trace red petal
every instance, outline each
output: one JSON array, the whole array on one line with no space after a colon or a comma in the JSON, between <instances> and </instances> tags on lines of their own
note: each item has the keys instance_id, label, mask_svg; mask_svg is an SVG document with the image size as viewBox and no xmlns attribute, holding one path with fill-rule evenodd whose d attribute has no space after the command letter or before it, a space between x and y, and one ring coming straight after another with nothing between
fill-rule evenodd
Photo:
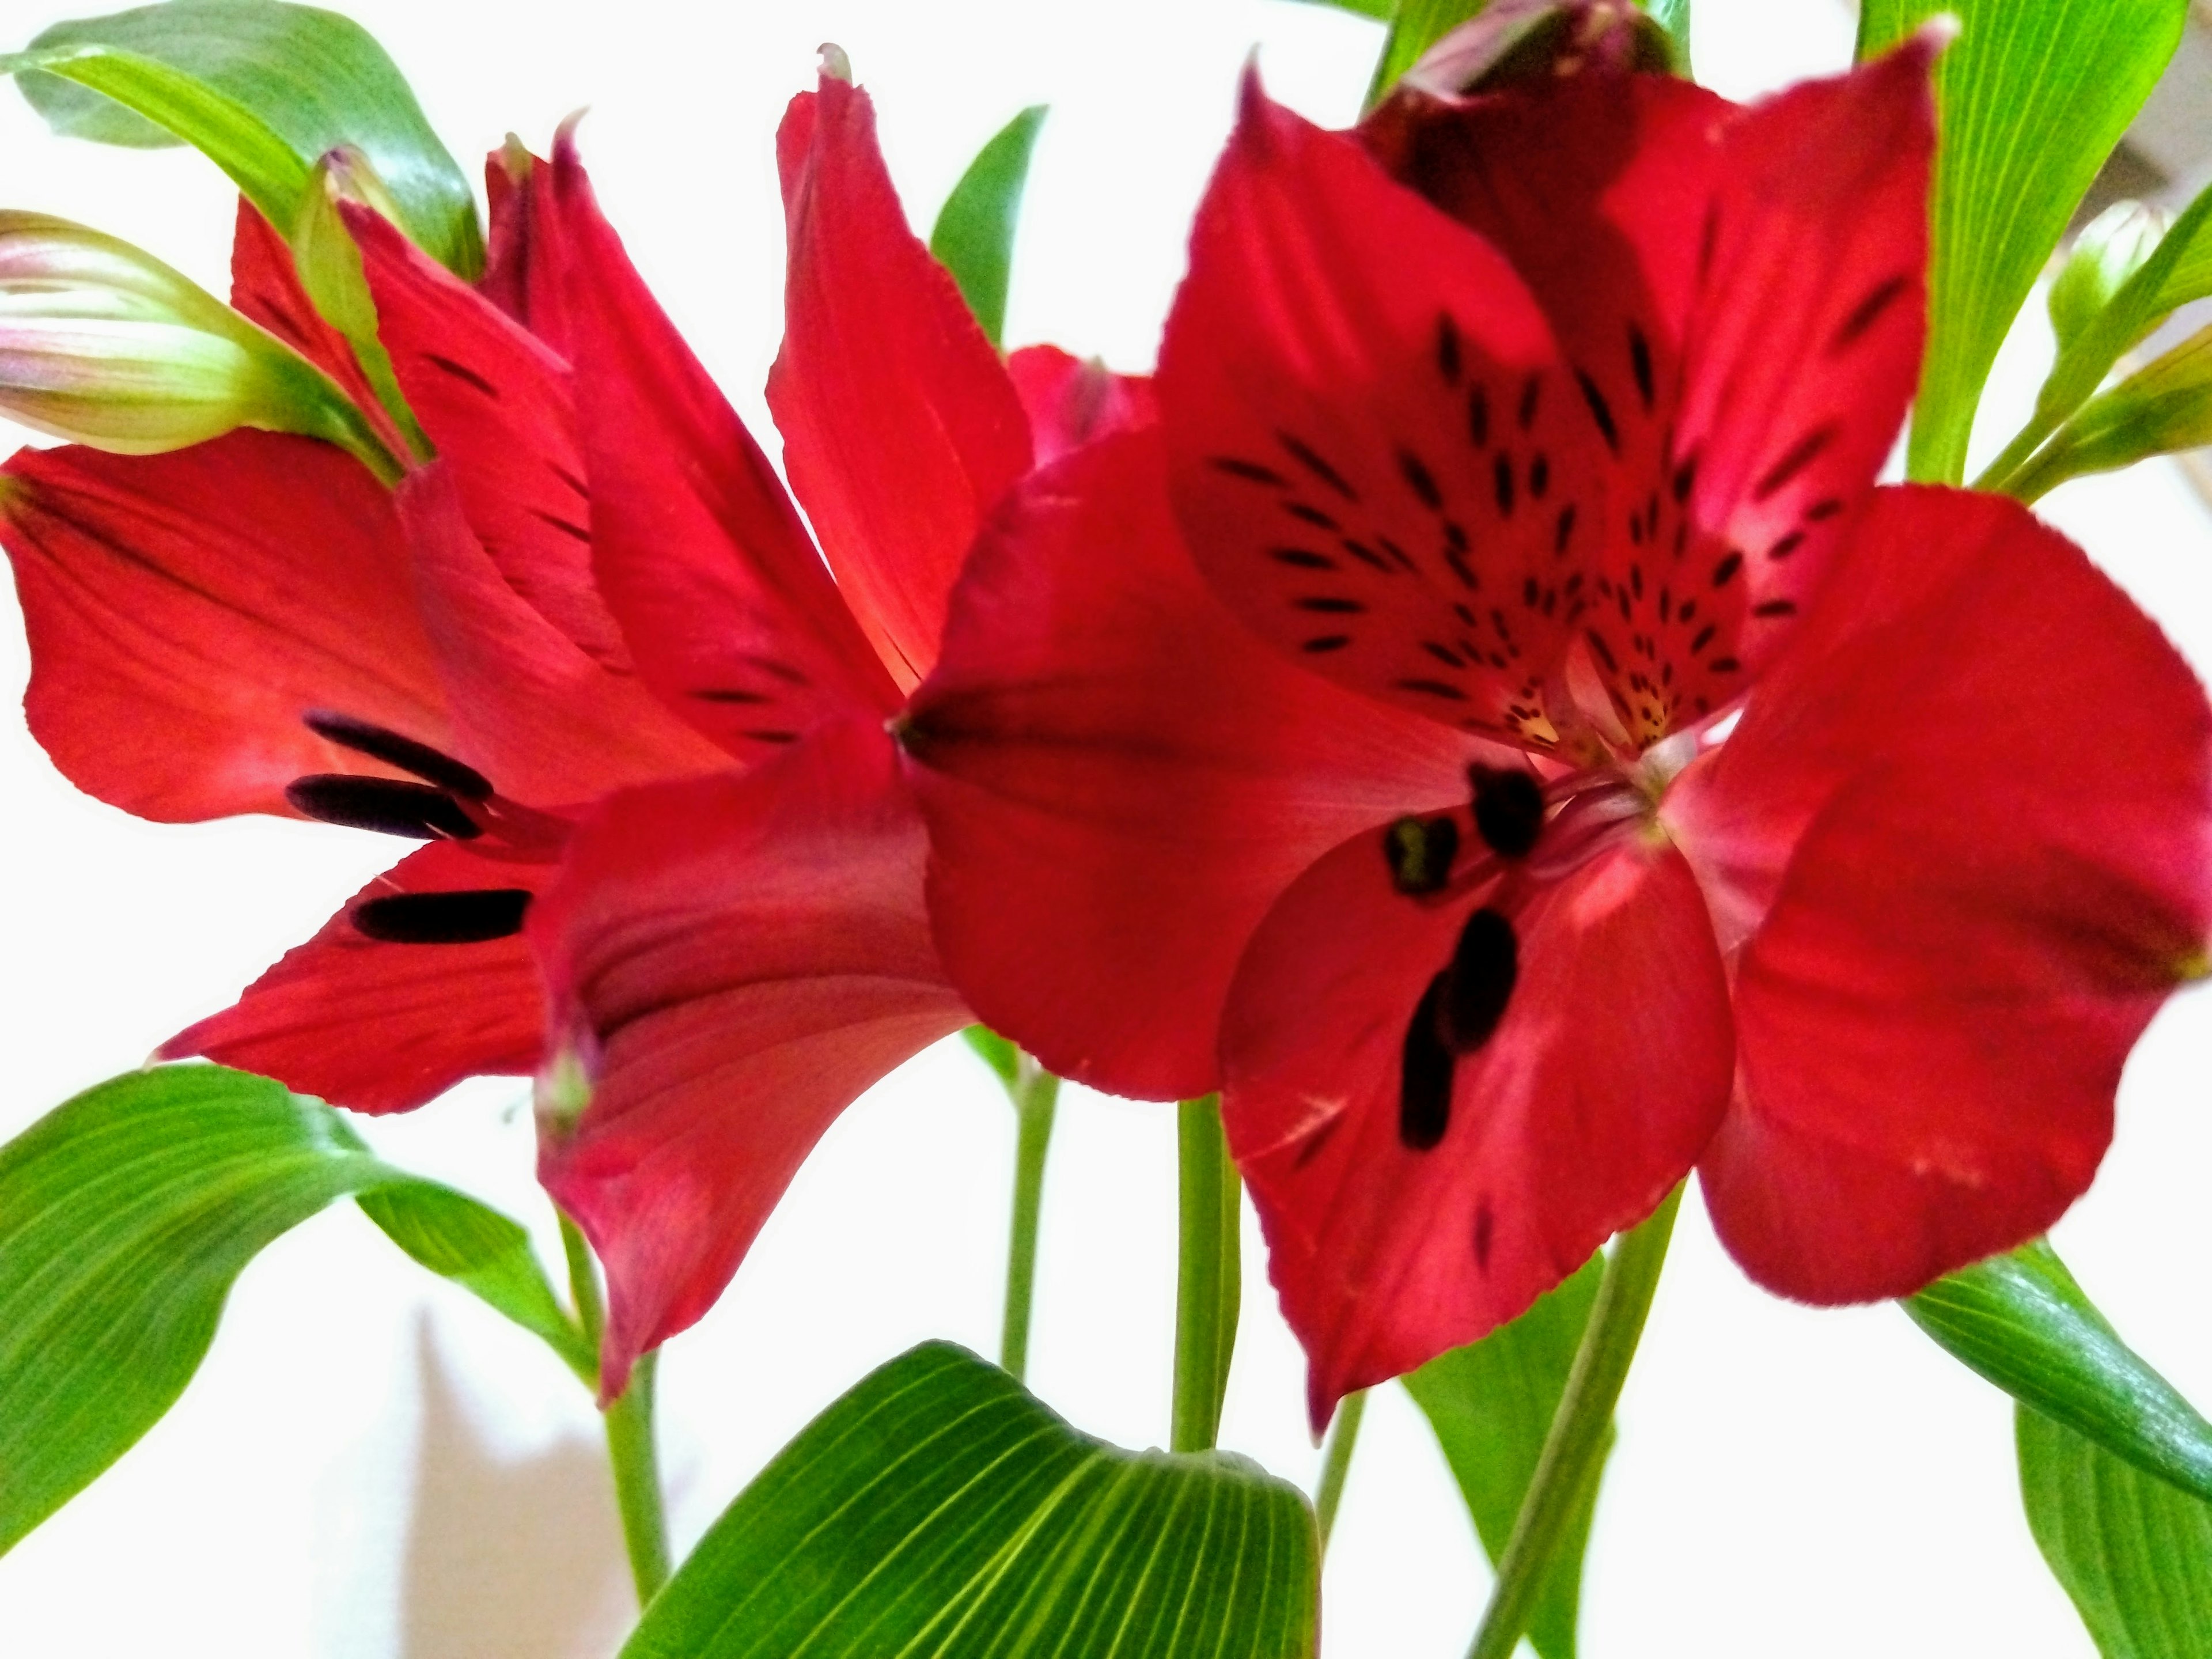
<instances>
[{"instance_id":1,"label":"red petal","mask_svg":"<svg viewBox=\"0 0 2212 1659\"><path fill-rule=\"evenodd\" d=\"M1034 439L1036 465L1043 466L1074 448L1118 432L1156 424L1158 414L1150 377L1115 374L1097 359L1079 359L1055 346L1043 343L1019 349L1009 356L1006 368L1024 408Z\"/></svg>"},{"instance_id":2,"label":"red petal","mask_svg":"<svg viewBox=\"0 0 2212 1659\"><path fill-rule=\"evenodd\" d=\"M77 447L21 451L0 472L0 538L14 564L34 667L26 706L33 733L79 787L140 816L172 822L250 811L290 813L283 789L301 774L371 769L301 723L309 709L334 709L443 749L452 744L442 686L417 613L406 552L386 491L350 457L311 440L246 431L157 457L119 457Z\"/></svg>"},{"instance_id":3,"label":"red petal","mask_svg":"<svg viewBox=\"0 0 2212 1659\"><path fill-rule=\"evenodd\" d=\"M902 733L932 835L931 911L948 968L982 1018L1025 1044L1054 1070L1120 1093L1158 1098L1197 1095L1213 1086L1218 1014L1243 943L1285 885L1357 827L1395 814L1464 802L1474 743L1440 726L1338 690L1251 638L1206 591L1182 546L1167 507L1156 434L1110 437L1023 483L980 537L956 601L939 667L915 696Z\"/></svg>"},{"instance_id":4,"label":"red petal","mask_svg":"<svg viewBox=\"0 0 2212 1659\"><path fill-rule=\"evenodd\" d=\"M570 349L564 289L564 249L558 233L558 216L553 200L553 173L546 162L511 142L486 157L485 179L489 224L485 270L477 285L480 293L556 354L566 356Z\"/></svg>"},{"instance_id":5,"label":"red petal","mask_svg":"<svg viewBox=\"0 0 2212 1659\"><path fill-rule=\"evenodd\" d=\"M1501 1024L1481 1049L1457 1060L1449 1126L1439 1143L1415 1151L1400 1135L1401 1056L1408 1026L1431 980L1450 961L1468 904L1427 905L1394 890L1376 825L1332 853L1285 895L1253 939L1231 992L1222 1035L1225 1125L1270 1241L1271 1275L1310 1357L1310 1407L1317 1429L1344 1393L1399 1375L1508 1321L1580 1265L1613 1233L1645 1217L1705 1149L1725 1104L1734 1060L1727 985L1700 894L1688 866L1662 840L1626 842L1537 896L1516 918L1520 973Z\"/></svg>"},{"instance_id":6,"label":"red petal","mask_svg":"<svg viewBox=\"0 0 2212 1659\"><path fill-rule=\"evenodd\" d=\"M571 1133L548 1127L540 1174L557 1200L583 1226L608 1268L611 1305L604 1388L618 1392L635 1357L698 1319L719 1296L808 1151L848 1103L899 1062L969 1018L938 966L921 901L924 834L881 731L859 721L821 728L793 752L747 771L617 796L578 833L562 877L530 921L530 935L545 963L558 1032L596 1083L590 1106Z\"/></svg>"},{"instance_id":7,"label":"red petal","mask_svg":"<svg viewBox=\"0 0 2212 1659\"><path fill-rule=\"evenodd\" d=\"M1314 128L1249 88L1239 126L1197 217L1190 266L1162 344L1158 386L1176 513L1199 566L1238 614L1267 637L1337 681L1466 729L1540 744L1553 734L1541 713L1544 681L1566 647L1580 585L1558 586L1601 524L1559 515L1589 495L1603 455L1529 293L1495 250L1390 179L1352 139ZM1541 489L1509 445L1526 442Z\"/></svg>"},{"instance_id":8,"label":"red petal","mask_svg":"<svg viewBox=\"0 0 2212 1659\"><path fill-rule=\"evenodd\" d=\"M580 649L511 587L471 529L457 481L442 460L408 477L397 499L414 558L424 618L447 691L460 756L489 777L502 795L540 807L587 800L617 787L726 766L727 756L655 696L638 678L613 671Z\"/></svg>"},{"instance_id":9,"label":"red petal","mask_svg":"<svg viewBox=\"0 0 2212 1659\"><path fill-rule=\"evenodd\" d=\"M161 1057L201 1056L277 1079L288 1086L357 1110L379 1113L412 1109L473 1074L528 1074L540 1054L544 1000L534 963L521 937L460 945L398 945L368 939L349 920L355 902L398 894L537 887L550 872L544 863L514 863L480 853L469 843L438 842L413 854L370 884L309 941L290 951L250 987L234 1006L183 1031L161 1046Z\"/></svg>"},{"instance_id":10,"label":"red petal","mask_svg":"<svg viewBox=\"0 0 2212 1659\"><path fill-rule=\"evenodd\" d=\"M1708 647L1704 665L1724 649L1755 676L1787 638L1838 546L1845 515L1860 505L1893 443L1918 373L1924 330L1929 193L1936 131L1929 76L1935 46L1925 35L1841 79L1805 83L1751 111L1727 133L1720 180L1700 246L1707 272L1691 320L1675 452L1695 473L1689 517L1723 560L1741 555L1738 634ZM1721 586L1718 562L1690 574Z\"/></svg>"},{"instance_id":11,"label":"red petal","mask_svg":"<svg viewBox=\"0 0 2212 1659\"><path fill-rule=\"evenodd\" d=\"M951 277L909 229L878 149L871 100L847 82L824 75L817 94L794 98L777 139L787 219L787 335L767 387L791 479L853 609L896 680L910 688L934 663L948 594L982 514L1031 463L1029 426L1006 371Z\"/></svg>"},{"instance_id":12,"label":"red petal","mask_svg":"<svg viewBox=\"0 0 2212 1659\"><path fill-rule=\"evenodd\" d=\"M349 205L345 211L377 307L379 331L408 403L458 487L471 526L507 584L581 650L617 673L634 672L621 631L593 582L588 502L566 365L490 303L416 248L395 227L371 210Z\"/></svg>"},{"instance_id":13,"label":"red petal","mask_svg":"<svg viewBox=\"0 0 2212 1659\"><path fill-rule=\"evenodd\" d=\"M1918 489L1880 491L1790 650L1756 692L1737 732L1680 779L1662 809L1733 933L1753 930L1738 972L1744 1083L1704 1176L1716 1227L1754 1277L1788 1294L1826 1302L1894 1296L2043 1229L2087 1186L2109 1134L2112 1091L2132 1042L2212 934L2212 717L2201 687L2151 623L2065 540L2002 498Z\"/></svg>"},{"instance_id":14,"label":"red petal","mask_svg":"<svg viewBox=\"0 0 2212 1659\"><path fill-rule=\"evenodd\" d=\"M334 378L364 414L394 456L407 454L407 447L363 376L349 343L318 313L299 283L292 255L283 240L249 200L240 198L233 250L231 304L236 310L278 337Z\"/></svg>"},{"instance_id":15,"label":"red petal","mask_svg":"<svg viewBox=\"0 0 2212 1659\"><path fill-rule=\"evenodd\" d=\"M644 680L733 754L750 758L774 753L818 721L866 708L890 714L899 695L857 627L768 462L653 301L599 210L582 169L564 141L555 155L555 198L566 264L580 434L592 495L592 557L600 590L623 624Z\"/></svg>"}]
</instances>

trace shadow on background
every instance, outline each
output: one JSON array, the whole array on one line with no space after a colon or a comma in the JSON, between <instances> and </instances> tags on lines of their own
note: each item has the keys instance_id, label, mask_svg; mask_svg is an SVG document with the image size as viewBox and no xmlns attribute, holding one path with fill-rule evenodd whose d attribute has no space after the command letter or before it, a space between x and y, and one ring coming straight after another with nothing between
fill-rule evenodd
<instances>
[{"instance_id":1,"label":"shadow on background","mask_svg":"<svg viewBox=\"0 0 2212 1659\"><path fill-rule=\"evenodd\" d=\"M484 1437L426 1322L416 1328L421 1407L416 1491L401 1582L403 1659L606 1659L617 1651L634 1618L635 1608L603 1448L594 1440L571 1435L520 1459L504 1456Z\"/></svg>"}]
</instances>

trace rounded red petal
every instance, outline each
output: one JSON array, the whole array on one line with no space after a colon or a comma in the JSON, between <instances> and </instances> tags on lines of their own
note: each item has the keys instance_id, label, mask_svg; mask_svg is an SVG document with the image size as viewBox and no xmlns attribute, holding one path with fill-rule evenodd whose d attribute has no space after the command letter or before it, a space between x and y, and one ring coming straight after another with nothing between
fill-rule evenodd
<instances>
[{"instance_id":1,"label":"rounded red petal","mask_svg":"<svg viewBox=\"0 0 2212 1659\"><path fill-rule=\"evenodd\" d=\"M930 908L948 967L981 1017L1060 1073L1116 1092L1157 1099L1194 1096L1214 1086L1218 1013L1243 942L1285 885L1356 827L1395 813L1462 804L1476 744L1443 727L1345 692L1295 666L1243 629L1197 576L1168 509L1157 434L1142 432L1102 441L1026 481L983 532L956 596L942 658L902 721L902 738L932 835Z\"/></svg>"},{"instance_id":2,"label":"rounded red petal","mask_svg":"<svg viewBox=\"0 0 2212 1659\"><path fill-rule=\"evenodd\" d=\"M1270 1241L1271 1276L1310 1358L1310 1405L1317 1427L1343 1394L1401 1374L1506 1322L1579 1267L1609 1236L1644 1218L1692 1165L1719 1122L1735 1062L1727 984L1695 878L1663 836L1639 834L1506 911L1517 939L1518 973L1500 1024L1478 1050L1458 1056L1442 1135L1407 1136L1401 1117L1407 1031L1431 981L1449 963L1474 904L1418 902L1392 885L1378 824L1344 843L1287 891L1252 939L1231 991L1222 1030L1224 1124Z\"/></svg>"},{"instance_id":3,"label":"rounded red petal","mask_svg":"<svg viewBox=\"0 0 2212 1659\"><path fill-rule=\"evenodd\" d=\"M530 919L528 933L544 963L553 1012L556 1070L577 1065L592 1085L580 1121L545 1124L539 1170L547 1188L589 1235L609 1273L610 1310L604 1386L617 1394L635 1358L699 1318L721 1292L808 1151L851 1100L910 1054L971 1019L938 964L922 902L925 834L881 729L858 721L823 726L788 753L747 771L641 789L614 797L577 831L557 881Z\"/></svg>"}]
</instances>

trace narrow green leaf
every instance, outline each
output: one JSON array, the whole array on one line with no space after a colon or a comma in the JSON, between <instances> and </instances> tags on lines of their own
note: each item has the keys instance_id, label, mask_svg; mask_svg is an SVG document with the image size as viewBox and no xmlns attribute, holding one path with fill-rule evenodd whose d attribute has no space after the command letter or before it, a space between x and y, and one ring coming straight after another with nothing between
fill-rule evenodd
<instances>
[{"instance_id":1,"label":"narrow green leaf","mask_svg":"<svg viewBox=\"0 0 2212 1659\"><path fill-rule=\"evenodd\" d=\"M1023 194L1036 138L1048 109L1040 104L1023 110L981 149L941 209L930 237L931 252L951 272L980 325L994 346L1001 342L1013 246Z\"/></svg>"},{"instance_id":2,"label":"narrow green leaf","mask_svg":"<svg viewBox=\"0 0 2212 1659\"><path fill-rule=\"evenodd\" d=\"M1397 0L1300 0L1301 3L1344 10L1388 23L1397 9Z\"/></svg>"},{"instance_id":3,"label":"narrow green leaf","mask_svg":"<svg viewBox=\"0 0 2212 1659\"><path fill-rule=\"evenodd\" d=\"M1596 1257L1516 1320L1480 1341L1447 1352L1401 1379L1437 1434L1490 1559L1495 1565L1511 1535L1601 1282L1604 1262ZM1574 1659L1581 1575L1597 1488L1594 1480L1535 1604L1528 1637L1542 1659Z\"/></svg>"},{"instance_id":4,"label":"narrow green leaf","mask_svg":"<svg viewBox=\"0 0 2212 1659\"><path fill-rule=\"evenodd\" d=\"M2082 1435L2135 1467L2212 1501L2212 1425L2117 1335L2047 1243L2038 1241L1945 1278L1899 1304L1916 1323L1960 1361L2021 1402Z\"/></svg>"},{"instance_id":5,"label":"narrow green leaf","mask_svg":"<svg viewBox=\"0 0 2212 1659\"><path fill-rule=\"evenodd\" d=\"M1863 0L1857 46L1862 59L1891 47L1934 15L1948 12L1960 20L1963 32L1944 53L1937 72L1940 137L1934 196L1928 344L1907 453L1911 477L1954 483L1961 478L1975 412L1996 351L2084 192L2155 83L2179 40L2189 0Z\"/></svg>"},{"instance_id":6,"label":"narrow green leaf","mask_svg":"<svg viewBox=\"0 0 2212 1659\"><path fill-rule=\"evenodd\" d=\"M261 1249L343 1194L368 1194L372 1216L409 1253L546 1338L588 1377L594 1366L554 1304L520 1227L454 1191L410 1176L374 1158L335 1111L262 1078L195 1063L125 1074L66 1102L0 1151L0 1551L3 1553L125 1452L179 1396L209 1347L232 1281Z\"/></svg>"},{"instance_id":7,"label":"narrow green leaf","mask_svg":"<svg viewBox=\"0 0 2212 1659\"><path fill-rule=\"evenodd\" d=\"M1316 1651L1317 1549L1313 1516L1297 1491L1232 1455L1130 1453L1077 1432L999 1369L943 1342L922 1345L880 1368L818 1416L727 1509L647 1612L623 1659L1004 1659L1048 1651L1057 1659L1304 1659Z\"/></svg>"},{"instance_id":8,"label":"narrow green leaf","mask_svg":"<svg viewBox=\"0 0 2212 1659\"><path fill-rule=\"evenodd\" d=\"M444 264L470 279L481 272L483 250L470 182L431 130L403 76L373 37L345 16L280 0L169 0L165 3L54 25L13 58L0 58L0 71L15 72L25 96L57 131L105 143L143 146L186 142L207 154L281 230L289 234L313 163L330 149L349 143L365 154L392 192L408 234Z\"/></svg>"},{"instance_id":9,"label":"narrow green leaf","mask_svg":"<svg viewBox=\"0 0 2212 1659\"><path fill-rule=\"evenodd\" d=\"M2212 1659L2212 1507L2140 1472L2064 1427L2024 1407L2017 1408L2016 1431L2023 1500L2032 1532L2047 1563L2072 1600L2105 1659Z\"/></svg>"}]
</instances>

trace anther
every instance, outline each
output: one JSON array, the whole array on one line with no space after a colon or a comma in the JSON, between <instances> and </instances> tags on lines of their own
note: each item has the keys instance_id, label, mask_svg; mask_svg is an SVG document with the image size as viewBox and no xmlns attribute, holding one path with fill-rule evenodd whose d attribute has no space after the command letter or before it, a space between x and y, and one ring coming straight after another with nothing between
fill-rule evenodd
<instances>
[{"instance_id":1,"label":"anther","mask_svg":"<svg viewBox=\"0 0 2212 1659\"><path fill-rule=\"evenodd\" d=\"M303 816L325 823L419 839L474 839L483 831L446 792L423 784L395 780L332 774L303 775L285 788L286 799Z\"/></svg>"},{"instance_id":2,"label":"anther","mask_svg":"<svg viewBox=\"0 0 2212 1659\"><path fill-rule=\"evenodd\" d=\"M1394 822L1385 831L1384 851L1395 890L1411 896L1438 892L1448 884L1459 845L1458 824L1449 816L1430 817L1406 817Z\"/></svg>"},{"instance_id":3,"label":"anther","mask_svg":"<svg viewBox=\"0 0 2212 1659\"><path fill-rule=\"evenodd\" d=\"M1455 1061L1440 1033L1440 1011L1449 972L1436 975L1419 1000L1408 1024L1403 1044L1399 1121L1400 1139L1409 1151L1430 1151L1442 1142L1449 1126Z\"/></svg>"},{"instance_id":4,"label":"anther","mask_svg":"<svg viewBox=\"0 0 2212 1659\"><path fill-rule=\"evenodd\" d=\"M349 917L356 931L372 939L387 943L425 945L479 943L519 934L532 896L529 889L496 889L385 896L365 901L354 908Z\"/></svg>"},{"instance_id":5,"label":"anther","mask_svg":"<svg viewBox=\"0 0 2212 1659\"><path fill-rule=\"evenodd\" d=\"M1518 977L1517 938L1511 922L1496 910L1485 906L1470 915L1455 946L1451 965L1437 982L1443 988L1437 1009L1437 1036L1455 1055L1475 1053L1490 1040L1504 1015Z\"/></svg>"},{"instance_id":6,"label":"anther","mask_svg":"<svg viewBox=\"0 0 2212 1659\"><path fill-rule=\"evenodd\" d=\"M334 744L394 766L464 799L485 799L495 793L490 781L475 769L434 748L367 721L333 711L309 710L301 718L309 729Z\"/></svg>"},{"instance_id":7,"label":"anther","mask_svg":"<svg viewBox=\"0 0 2212 1659\"><path fill-rule=\"evenodd\" d=\"M1470 768L1470 780L1474 792L1474 817L1476 830L1486 845L1501 857L1516 860L1526 857L1537 842L1544 821L1545 804L1541 786L1532 774L1521 768L1495 769L1478 764Z\"/></svg>"}]
</instances>

